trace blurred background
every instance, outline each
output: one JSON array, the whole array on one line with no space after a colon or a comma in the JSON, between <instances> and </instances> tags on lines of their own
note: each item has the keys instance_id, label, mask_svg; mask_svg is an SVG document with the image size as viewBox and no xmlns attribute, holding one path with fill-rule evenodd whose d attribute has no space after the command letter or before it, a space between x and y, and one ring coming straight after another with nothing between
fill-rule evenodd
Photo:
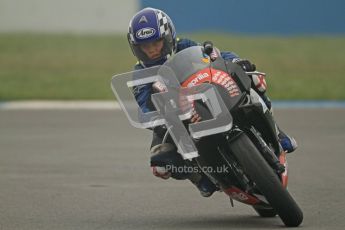
<instances>
[{"instance_id":1,"label":"blurred background","mask_svg":"<svg viewBox=\"0 0 345 230\"><path fill-rule=\"evenodd\" d=\"M131 71L136 61L127 43L126 34L129 21L135 12L145 7L152 7L164 10L174 21L179 37L186 37L199 42L210 40L221 50L232 51L256 64L259 70L268 73L268 93L271 98L277 100L345 100L345 26L345 2L341 0L310 0L300 1L296 0L284 1L277 0L247 1L232 0L224 1L216 0L212 1L198 0L183 1L177 0L129 0L125 1L115 0L82 0L0 0L0 101L25 100L108 100L114 99L110 86L110 79L115 74Z\"/></svg>"}]
</instances>

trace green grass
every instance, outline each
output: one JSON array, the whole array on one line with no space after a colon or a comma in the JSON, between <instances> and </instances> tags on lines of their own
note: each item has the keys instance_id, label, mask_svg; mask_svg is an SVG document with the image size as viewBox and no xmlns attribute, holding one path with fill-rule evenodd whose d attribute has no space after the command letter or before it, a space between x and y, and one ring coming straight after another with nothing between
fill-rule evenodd
<instances>
[{"instance_id":1,"label":"green grass","mask_svg":"<svg viewBox=\"0 0 345 230\"><path fill-rule=\"evenodd\" d=\"M104 36L23 34L0 34L0 100L45 99L114 99L110 86L111 75L124 72L131 71L136 61L128 46L125 35L121 36L110 35ZM345 37L259 37L226 35L209 33L188 35L187 37L199 41L212 40L216 46L223 50L233 51L242 57L252 60L257 66L259 70L267 73L268 93L272 99L322 99L341 100L345 99L345 51Z\"/></svg>"},{"instance_id":2,"label":"green grass","mask_svg":"<svg viewBox=\"0 0 345 230\"><path fill-rule=\"evenodd\" d=\"M110 79L113 74L131 70L136 61L128 47L127 42L124 38L113 36L84 36L62 35L45 35L19 34L11 35L0 35L0 100L31 99L113 99L114 97L110 88Z\"/></svg>"}]
</instances>

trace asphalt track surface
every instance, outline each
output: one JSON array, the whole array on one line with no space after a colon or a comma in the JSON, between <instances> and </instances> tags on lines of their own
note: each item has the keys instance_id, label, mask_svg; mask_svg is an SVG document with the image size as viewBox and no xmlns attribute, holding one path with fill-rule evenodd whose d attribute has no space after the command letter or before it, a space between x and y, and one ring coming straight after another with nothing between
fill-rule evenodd
<instances>
[{"instance_id":1,"label":"asphalt track surface","mask_svg":"<svg viewBox=\"0 0 345 230\"><path fill-rule=\"evenodd\" d=\"M251 207L235 202L235 207L231 208L228 198L222 193L217 193L209 198L201 197L195 187L188 181L163 180L153 177L148 166L149 158L148 148L151 137L150 131L132 128L121 111L109 110L90 111L86 110L0 110L0 230L26 229L30 230L49 229L93 230L120 229L282 229L283 225L278 217L265 219L258 217ZM345 229L345 109L281 109L276 111L276 118L285 131L294 135L299 142L299 149L288 157L289 163L289 190L304 211L304 220L301 229Z\"/></svg>"}]
</instances>

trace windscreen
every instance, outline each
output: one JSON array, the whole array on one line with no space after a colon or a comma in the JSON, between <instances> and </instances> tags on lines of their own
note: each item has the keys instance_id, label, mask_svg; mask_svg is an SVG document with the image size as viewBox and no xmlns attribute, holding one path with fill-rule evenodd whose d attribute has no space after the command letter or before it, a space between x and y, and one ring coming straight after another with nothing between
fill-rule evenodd
<instances>
[{"instance_id":1,"label":"windscreen","mask_svg":"<svg viewBox=\"0 0 345 230\"><path fill-rule=\"evenodd\" d=\"M164 67L169 67L174 73L179 82L182 83L187 80L190 76L199 71L210 67L210 60L208 56L204 54L202 46L194 46L183 50L172 56L168 61L163 64L163 71L168 69Z\"/></svg>"}]
</instances>

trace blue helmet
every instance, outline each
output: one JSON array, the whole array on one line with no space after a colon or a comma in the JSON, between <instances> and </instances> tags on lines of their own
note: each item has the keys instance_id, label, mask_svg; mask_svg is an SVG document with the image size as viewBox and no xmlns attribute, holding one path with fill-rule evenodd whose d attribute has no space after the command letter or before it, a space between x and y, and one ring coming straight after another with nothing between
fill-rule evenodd
<instances>
[{"instance_id":1,"label":"blue helmet","mask_svg":"<svg viewBox=\"0 0 345 230\"><path fill-rule=\"evenodd\" d=\"M168 15L162 11L157 9L151 8L145 8L140 11L134 15L130 22L129 27L129 31L127 37L131 48L134 54L140 62L146 65L161 63L167 59L176 49L176 34L175 29L173 23ZM163 46L161 56L153 60L149 59L145 53L141 50L140 46L141 44L156 41L162 39L163 41Z\"/></svg>"}]
</instances>

